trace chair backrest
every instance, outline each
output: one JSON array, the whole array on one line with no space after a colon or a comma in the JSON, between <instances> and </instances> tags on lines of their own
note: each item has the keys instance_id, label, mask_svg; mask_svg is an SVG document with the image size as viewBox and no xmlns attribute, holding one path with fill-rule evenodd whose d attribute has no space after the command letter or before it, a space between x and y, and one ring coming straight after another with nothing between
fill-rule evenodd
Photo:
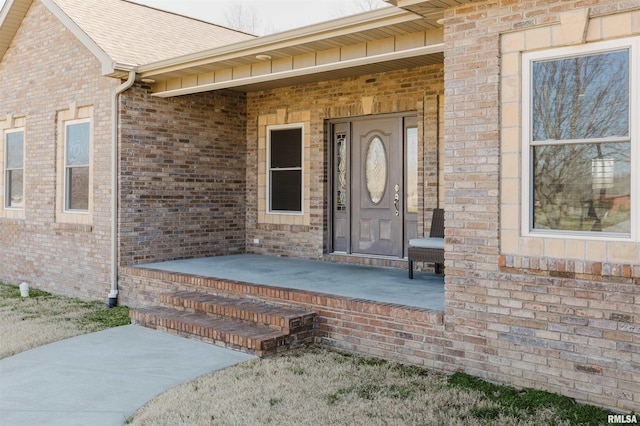
<instances>
[{"instance_id":1,"label":"chair backrest","mask_svg":"<svg viewBox=\"0 0 640 426\"><path fill-rule=\"evenodd\" d=\"M437 237L444 238L444 210L440 208L433 209L433 214L431 224L430 232L429 237Z\"/></svg>"}]
</instances>

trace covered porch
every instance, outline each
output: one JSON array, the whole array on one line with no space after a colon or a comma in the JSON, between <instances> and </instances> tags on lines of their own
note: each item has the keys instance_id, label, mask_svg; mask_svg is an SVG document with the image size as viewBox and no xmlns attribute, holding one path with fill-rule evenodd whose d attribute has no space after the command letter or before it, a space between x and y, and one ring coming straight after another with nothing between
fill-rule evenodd
<instances>
[{"instance_id":1,"label":"covered porch","mask_svg":"<svg viewBox=\"0 0 640 426\"><path fill-rule=\"evenodd\" d=\"M444 310L444 276L426 272L415 272L414 279L410 280L406 269L365 266L261 255L241 254L235 255L187 259L137 265L137 268L228 280L274 287L338 296L375 302L381 302L440 311Z\"/></svg>"}]
</instances>

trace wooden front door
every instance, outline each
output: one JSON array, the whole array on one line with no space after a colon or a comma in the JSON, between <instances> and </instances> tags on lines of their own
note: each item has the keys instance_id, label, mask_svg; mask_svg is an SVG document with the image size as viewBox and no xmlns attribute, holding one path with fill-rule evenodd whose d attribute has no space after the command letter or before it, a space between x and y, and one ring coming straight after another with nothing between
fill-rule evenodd
<instances>
[{"instance_id":1,"label":"wooden front door","mask_svg":"<svg viewBox=\"0 0 640 426\"><path fill-rule=\"evenodd\" d=\"M408 215L405 204L406 197L405 150L406 117L391 116L360 120L333 124L333 198L333 250L348 253L403 257L405 253L407 230L415 227L407 224L407 218L415 222L414 214Z\"/></svg>"}]
</instances>

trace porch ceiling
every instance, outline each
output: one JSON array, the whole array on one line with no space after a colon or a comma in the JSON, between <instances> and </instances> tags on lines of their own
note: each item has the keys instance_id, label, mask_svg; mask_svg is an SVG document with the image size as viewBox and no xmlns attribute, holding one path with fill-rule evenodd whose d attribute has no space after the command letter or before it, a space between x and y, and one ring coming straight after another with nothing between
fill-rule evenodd
<instances>
[{"instance_id":1,"label":"porch ceiling","mask_svg":"<svg viewBox=\"0 0 640 426\"><path fill-rule=\"evenodd\" d=\"M199 53L139 67L140 76L146 80L154 80L153 91L155 96L168 97L227 88L244 91L253 91L338 78L361 75L443 62L443 28L436 22L443 17L444 9L432 7L424 16L396 7L389 7L328 22L262 37Z\"/></svg>"}]
</instances>

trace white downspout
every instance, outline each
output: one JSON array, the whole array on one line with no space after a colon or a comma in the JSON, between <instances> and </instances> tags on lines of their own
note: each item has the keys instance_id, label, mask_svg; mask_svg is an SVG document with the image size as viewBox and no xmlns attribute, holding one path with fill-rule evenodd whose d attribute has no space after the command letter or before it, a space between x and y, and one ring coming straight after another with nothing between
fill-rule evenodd
<instances>
[{"instance_id":1,"label":"white downspout","mask_svg":"<svg viewBox=\"0 0 640 426\"><path fill-rule=\"evenodd\" d=\"M119 149L118 128L119 122L118 118L119 102L119 95L131 87L135 83L136 73L134 70L130 70L128 80L123 83L116 88L113 93L112 106L112 176L111 195L112 213L111 236L111 289L108 298L108 306L111 308L117 306L118 286L118 190L118 161Z\"/></svg>"}]
</instances>

